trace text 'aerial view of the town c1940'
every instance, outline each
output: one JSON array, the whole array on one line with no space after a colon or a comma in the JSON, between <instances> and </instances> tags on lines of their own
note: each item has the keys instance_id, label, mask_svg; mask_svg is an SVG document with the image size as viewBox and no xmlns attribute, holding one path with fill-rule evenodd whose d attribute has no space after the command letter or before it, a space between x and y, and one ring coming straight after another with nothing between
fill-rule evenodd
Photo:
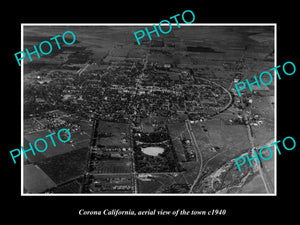
<instances>
[{"instance_id":1,"label":"text 'aerial view of the town c1940'","mask_svg":"<svg viewBox=\"0 0 300 225\"><path fill-rule=\"evenodd\" d=\"M25 24L23 28L23 48L34 52L33 46L67 31L71 31L77 36L73 45L67 45L59 38L61 49L56 48L55 40L51 41L54 50L48 55L31 55L32 61L25 57L23 63L23 106L24 148L29 149L28 144L64 128L71 132L71 140L65 144L57 140L57 136L53 136L56 146L49 144L47 151L32 153L28 152L23 164L23 194L157 194L161 195L170 194L228 195L237 194L274 194L275 184L275 158L262 162L263 166L251 166L246 162L239 171L234 160L248 153L254 148L260 148L274 142L275 117L274 90L274 79L272 84L259 88L254 85L239 97L235 88L235 84L246 79L253 82L253 76L274 67L274 25L205 25L197 24L182 26L178 29L175 23L171 32L157 37L155 33L151 33L152 41L146 36L138 44L133 34L138 30L153 29L153 23L148 26L126 25L35 25ZM67 41L73 37L66 34Z\"/></svg>"}]
</instances>

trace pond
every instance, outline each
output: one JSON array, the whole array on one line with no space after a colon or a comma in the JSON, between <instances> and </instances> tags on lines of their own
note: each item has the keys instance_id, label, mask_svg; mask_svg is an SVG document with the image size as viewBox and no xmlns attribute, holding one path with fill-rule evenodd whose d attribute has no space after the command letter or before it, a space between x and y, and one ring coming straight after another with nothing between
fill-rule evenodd
<instances>
[{"instance_id":1,"label":"pond","mask_svg":"<svg viewBox=\"0 0 300 225\"><path fill-rule=\"evenodd\" d=\"M160 147L148 147L144 148L141 148L142 152L145 154L153 156L158 156L160 154L164 152L164 148Z\"/></svg>"}]
</instances>

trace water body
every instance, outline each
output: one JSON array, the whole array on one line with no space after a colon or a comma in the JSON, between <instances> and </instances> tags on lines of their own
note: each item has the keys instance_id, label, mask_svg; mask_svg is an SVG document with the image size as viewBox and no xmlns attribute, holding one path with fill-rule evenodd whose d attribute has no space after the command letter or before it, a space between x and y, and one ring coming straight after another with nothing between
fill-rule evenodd
<instances>
[{"instance_id":1,"label":"water body","mask_svg":"<svg viewBox=\"0 0 300 225\"><path fill-rule=\"evenodd\" d=\"M148 147L144 148L141 148L142 152L145 154L153 156L158 156L160 154L164 152L164 148L160 147Z\"/></svg>"}]
</instances>

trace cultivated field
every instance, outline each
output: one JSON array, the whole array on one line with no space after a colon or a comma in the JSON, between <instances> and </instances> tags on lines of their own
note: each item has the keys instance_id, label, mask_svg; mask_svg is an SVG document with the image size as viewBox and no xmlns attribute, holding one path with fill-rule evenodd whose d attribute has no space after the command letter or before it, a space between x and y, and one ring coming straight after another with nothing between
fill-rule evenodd
<instances>
[{"instance_id":1,"label":"cultivated field","mask_svg":"<svg viewBox=\"0 0 300 225\"><path fill-rule=\"evenodd\" d=\"M81 148L83 149L79 149L67 153L54 156L50 158L45 159L37 163L40 168L57 184L63 182L81 175L86 171L86 164L88 152L88 148Z\"/></svg>"},{"instance_id":2,"label":"cultivated field","mask_svg":"<svg viewBox=\"0 0 300 225\"><path fill-rule=\"evenodd\" d=\"M96 165L95 164L95 168L93 171L93 173L97 174L106 173L130 173L131 171L131 161L127 159L123 159L119 160L104 160L98 161Z\"/></svg>"}]
</instances>

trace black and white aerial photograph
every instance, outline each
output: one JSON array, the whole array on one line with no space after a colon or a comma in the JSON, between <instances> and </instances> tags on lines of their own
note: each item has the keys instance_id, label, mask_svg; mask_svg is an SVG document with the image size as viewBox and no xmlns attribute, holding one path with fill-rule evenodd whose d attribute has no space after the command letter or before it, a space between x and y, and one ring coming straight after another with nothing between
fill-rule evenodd
<instances>
[{"instance_id":1,"label":"black and white aerial photograph","mask_svg":"<svg viewBox=\"0 0 300 225\"><path fill-rule=\"evenodd\" d=\"M276 103L275 99L276 83L275 75L271 84L266 86L253 84L251 92L247 86L240 97L234 85L243 81L255 82L254 76L275 67L276 54L276 27L273 23L265 24L182 24L179 29L174 23L170 32L166 34L152 32L150 41L145 29L153 30L153 24L112 24L23 24L23 51L33 52L43 40L52 43L52 51L47 44L43 44L43 51L52 53L26 56L22 62L22 107L23 145L26 150L38 139L43 138L49 143L45 152L27 152L27 159L22 154L22 189L23 195L189 195L276 195L276 163L274 159L246 162L238 168L235 159L248 155L254 158L254 152L276 141L275 136ZM70 141L64 143L59 140L57 134L52 136L55 147L47 136L62 129L68 129L71 135ZM144 30L145 36L138 43L134 35L139 30ZM65 31L70 31L76 36L76 41L70 32L62 38ZM263 157L268 158L270 153L266 150ZM50 38L60 35L56 40Z\"/></svg>"}]
</instances>

